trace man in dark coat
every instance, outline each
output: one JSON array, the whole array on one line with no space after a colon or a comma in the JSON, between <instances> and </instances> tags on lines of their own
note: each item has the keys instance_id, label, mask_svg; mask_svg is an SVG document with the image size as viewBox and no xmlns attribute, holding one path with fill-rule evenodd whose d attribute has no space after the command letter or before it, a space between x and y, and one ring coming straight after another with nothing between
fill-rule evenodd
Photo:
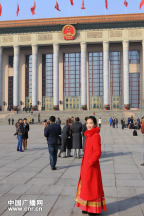
<instances>
[{"instance_id":1,"label":"man in dark coat","mask_svg":"<svg viewBox=\"0 0 144 216\"><path fill-rule=\"evenodd\" d=\"M61 149L60 156L64 158L65 157L71 157L70 152L71 154L72 144L72 137L71 126L72 122L70 118L69 117L66 121L66 125L63 127L62 136L62 144Z\"/></svg>"},{"instance_id":2,"label":"man in dark coat","mask_svg":"<svg viewBox=\"0 0 144 216\"><path fill-rule=\"evenodd\" d=\"M38 115L38 122L40 122L40 112Z\"/></svg>"},{"instance_id":3,"label":"man in dark coat","mask_svg":"<svg viewBox=\"0 0 144 216\"><path fill-rule=\"evenodd\" d=\"M88 117L85 117L85 124L82 125L82 129L83 143L83 152L84 150L85 143L86 137L84 135L84 134L87 129L86 124Z\"/></svg>"},{"instance_id":4,"label":"man in dark coat","mask_svg":"<svg viewBox=\"0 0 144 216\"><path fill-rule=\"evenodd\" d=\"M26 150L27 150L27 143L29 128L29 123L28 125L27 120L28 119L24 118L23 123L24 128L23 139L23 149Z\"/></svg>"},{"instance_id":5,"label":"man in dark coat","mask_svg":"<svg viewBox=\"0 0 144 216\"><path fill-rule=\"evenodd\" d=\"M75 121L75 122L72 126L72 148L74 149L73 154L74 158L78 157L79 159L80 157L80 149L82 149L82 134L81 136L82 129L82 125L78 116L77 118L76 116Z\"/></svg>"},{"instance_id":6,"label":"man in dark coat","mask_svg":"<svg viewBox=\"0 0 144 216\"><path fill-rule=\"evenodd\" d=\"M57 144L58 136L61 135L61 127L57 124L55 122L55 118L56 117L52 116L48 119L50 120L50 125L46 125L48 124L45 122L43 123L44 127L44 136L47 137L48 148L50 156L50 162L51 168L52 170L56 170L56 169L55 165L56 167L57 158L58 146Z\"/></svg>"},{"instance_id":7,"label":"man in dark coat","mask_svg":"<svg viewBox=\"0 0 144 216\"><path fill-rule=\"evenodd\" d=\"M11 119L9 117L8 122L10 126Z\"/></svg>"},{"instance_id":8,"label":"man in dark coat","mask_svg":"<svg viewBox=\"0 0 144 216\"><path fill-rule=\"evenodd\" d=\"M61 125L61 121L59 117L56 122L58 125Z\"/></svg>"},{"instance_id":9,"label":"man in dark coat","mask_svg":"<svg viewBox=\"0 0 144 216\"><path fill-rule=\"evenodd\" d=\"M115 120L114 116L112 122L113 128L115 128Z\"/></svg>"},{"instance_id":10,"label":"man in dark coat","mask_svg":"<svg viewBox=\"0 0 144 216\"><path fill-rule=\"evenodd\" d=\"M14 119L12 117L12 125L14 125Z\"/></svg>"}]
</instances>

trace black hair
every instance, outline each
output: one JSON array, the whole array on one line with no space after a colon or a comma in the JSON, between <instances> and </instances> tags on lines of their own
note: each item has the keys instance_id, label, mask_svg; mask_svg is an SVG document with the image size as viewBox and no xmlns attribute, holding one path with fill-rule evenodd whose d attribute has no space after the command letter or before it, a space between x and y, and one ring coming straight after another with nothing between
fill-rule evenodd
<instances>
[{"instance_id":1,"label":"black hair","mask_svg":"<svg viewBox=\"0 0 144 216\"><path fill-rule=\"evenodd\" d=\"M85 121L87 121L88 117L85 117Z\"/></svg>"},{"instance_id":2,"label":"black hair","mask_svg":"<svg viewBox=\"0 0 144 216\"><path fill-rule=\"evenodd\" d=\"M52 122L55 122L55 116L50 116L49 120Z\"/></svg>"},{"instance_id":3,"label":"black hair","mask_svg":"<svg viewBox=\"0 0 144 216\"><path fill-rule=\"evenodd\" d=\"M94 124L97 125L97 120L94 116L90 116L86 119L88 120L89 119L93 120Z\"/></svg>"},{"instance_id":4,"label":"black hair","mask_svg":"<svg viewBox=\"0 0 144 216\"><path fill-rule=\"evenodd\" d=\"M75 119L76 122L79 122L81 120L79 119L81 118L77 117Z\"/></svg>"}]
</instances>

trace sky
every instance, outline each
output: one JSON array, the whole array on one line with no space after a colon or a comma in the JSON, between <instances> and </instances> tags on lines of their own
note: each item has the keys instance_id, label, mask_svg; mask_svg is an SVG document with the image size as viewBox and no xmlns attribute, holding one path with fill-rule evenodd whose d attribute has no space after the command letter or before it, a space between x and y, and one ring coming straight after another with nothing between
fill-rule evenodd
<instances>
[{"instance_id":1,"label":"sky","mask_svg":"<svg viewBox=\"0 0 144 216\"><path fill-rule=\"evenodd\" d=\"M30 9L34 4L34 0L4 0L0 0L0 2L2 6L2 14L0 17L0 21L9 20L15 20L30 19L47 18L64 17L68 17L69 15L69 5L70 0L57 0L59 7L61 11L57 11L54 7L56 2L56 0L35 0L36 4L36 6L35 15L32 15ZM84 0L85 10L81 10L82 0L73 0L74 2L74 6L70 6L70 16L80 16L101 15L105 15L105 0ZM108 0L108 10L106 10L106 15L113 14L117 14L134 13L144 13L144 5L140 11L139 6L141 0L127 0L128 4L128 6L125 12L124 0ZM18 1L20 10L19 12L19 16L17 18L16 13L17 5L17 1Z\"/></svg>"}]
</instances>

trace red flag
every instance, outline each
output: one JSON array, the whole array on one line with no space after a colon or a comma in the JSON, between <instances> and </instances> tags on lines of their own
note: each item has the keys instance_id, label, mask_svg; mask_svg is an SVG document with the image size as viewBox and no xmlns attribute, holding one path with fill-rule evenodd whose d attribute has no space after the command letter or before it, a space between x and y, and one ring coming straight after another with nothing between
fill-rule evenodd
<instances>
[{"instance_id":1,"label":"red flag","mask_svg":"<svg viewBox=\"0 0 144 216\"><path fill-rule=\"evenodd\" d=\"M108 2L109 1L105 0L105 6L107 10L108 8Z\"/></svg>"},{"instance_id":2,"label":"red flag","mask_svg":"<svg viewBox=\"0 0 144 216\"><path fill-rule=\"evenodd\" d=\"M17 4L17 9L16 14L18 17L19 11L19 4Z\"/></svg>"},{"instance_id":3,"label":"red flag","mask_svg":"<svg viewBox=\"0 0 144 216\"><path fill-rule=\"evenodd\" d=\"M128 5L128 2L125 0L124 3L124 4L127 8Z\"/></svg>"},{"instance_id":4,"label":"red flag","mask_svg":"<svg viewBox=\"0 0 144 216\"><path fill-rule=\"evenodd\" d=\"M57 2L57 0L55 6L56 10L61 11L59 8L59 4Z\"/></svg>"},{"instance_id":5,"label":"red flag","mask_svg":"<svg viewBox=\"0 0 144 216\"><path fill-rule=\"evenodd\" d=\"M33 16L35 13L36 4L34 0L34 5L31 9L31 12Z\"/></svg>"},{"instance_id":6,"label":"red flag","mask_svg":"<svg viewBox=\"0 0 144 216\"><path fill-rule=\"evenodd\" d=\"M73 0L70 0L71 5L74 5Z\"/></svg>"},{"instance_id":7,"label":"red flag","mask_svg":"<svg viewBox=\"0 0 144 216\"><path fill-rule=\"evenodd\" d=\"M144 0L142 0L140 3L140 10L141 8L144 4Z\"/></svg>"},{"instance_id":8,"label":"red flag","mask_svg":"<svg viewBox=\"0 0 144 216\"><path fill-rule=\"evenodd\" d=\"M82 7L81 8L82 10L85 9L84 4L84 0L82 0Z\"/></svg>"},{"instance_id":9,"label":"red flag","mask_svg":"<svg viewBox=\"0 0 144 216\"><path fill-rule=\"evenodd\" d=\"M0 17L2 13L2 5L0 3Z\"/></svg>"}]
</instances>

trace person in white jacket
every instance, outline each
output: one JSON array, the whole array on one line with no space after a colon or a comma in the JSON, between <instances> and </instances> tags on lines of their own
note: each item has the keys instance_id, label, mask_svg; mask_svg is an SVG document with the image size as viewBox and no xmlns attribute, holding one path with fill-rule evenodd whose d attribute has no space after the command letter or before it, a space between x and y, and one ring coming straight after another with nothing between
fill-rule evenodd
<instances>
[{"instance_id":1,"label":"person in white jacket","mask_svg":"<svg viewBox=\"0 0 144 216\"><path fill-rule=\"evenodd\" d=\"M99 127L100 128L101 128L102 120L100 117L98 121Z\"/></svg>"}]
</instances>

